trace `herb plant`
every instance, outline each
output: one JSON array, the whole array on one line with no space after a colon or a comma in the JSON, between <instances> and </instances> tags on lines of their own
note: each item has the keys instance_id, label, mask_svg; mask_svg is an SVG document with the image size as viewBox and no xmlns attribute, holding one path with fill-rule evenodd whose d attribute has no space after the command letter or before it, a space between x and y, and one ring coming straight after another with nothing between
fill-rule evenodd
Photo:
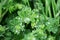
<instances>
[{"instance_id":1,"label":"herb plant","mask_svg":"<svg viewBox=\"0 0 60 40\"><path fill-rule=\"evenodd\" d=\"M60 40L60 23L59 22L60 18L59 13L60 15L60 0L0 0L0 40Z\"/></svg>"}]
</instances>

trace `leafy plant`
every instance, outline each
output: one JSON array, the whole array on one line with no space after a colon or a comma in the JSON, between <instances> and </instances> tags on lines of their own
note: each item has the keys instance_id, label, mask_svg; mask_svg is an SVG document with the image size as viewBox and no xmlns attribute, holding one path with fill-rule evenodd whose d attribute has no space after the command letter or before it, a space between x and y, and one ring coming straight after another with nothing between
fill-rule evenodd
<instances>
[{"instance_id":1,"label":"leafy plant","mask_svg":"<svg viewBox=\"0 0 60 40\"><path fill-rule=\"evenodd\" d=\"M60 0L0 0L0 40L60 40L59 36L60 38L60 30L59 32L60 28L60 23L59 22L60 18L59 14L60 16L60 7L59 3L60 5Z\"/></svg>"}]
</instances>

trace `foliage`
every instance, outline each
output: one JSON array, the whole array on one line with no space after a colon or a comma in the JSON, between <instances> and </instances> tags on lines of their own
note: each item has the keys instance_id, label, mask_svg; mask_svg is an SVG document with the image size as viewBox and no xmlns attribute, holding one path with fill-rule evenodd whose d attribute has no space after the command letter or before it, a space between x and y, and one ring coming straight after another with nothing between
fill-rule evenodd
<instances>
[{"instance_id":1,"label":"foliage","mask_svg":"<svg viewBox=\"0 0 60 40\"><path fill-rule=\"evenodd\" d=\"M60 5L60 0L19 0L21 1L17 0L0 0L0 40L60 40L60 33L59 29L60 31L60 26L59 22L60 16L59 17L60 11L60 7L59 3Z\"/></svg>"}]
</instances>

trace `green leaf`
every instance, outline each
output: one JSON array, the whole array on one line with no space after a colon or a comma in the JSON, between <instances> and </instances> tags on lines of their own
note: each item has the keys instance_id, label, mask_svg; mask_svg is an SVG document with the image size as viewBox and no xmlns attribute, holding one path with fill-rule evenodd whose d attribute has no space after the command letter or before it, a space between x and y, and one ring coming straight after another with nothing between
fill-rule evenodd
<instances>
[{"instance_id":1,"label":"green leaf","mask_svg":"<svg viewBox=\"0 0 60 40\"><path fill-rule=\"evenodd\" d=\"M47 40L55 40L55 37L51 36L49 36Z\"/></svg>"},{"instance_id":2,"label":"green leaf","mask_svg":"<svg viewBox=\"0 0 60 40\"><path fill-rule=\"evenodd\" d=\"M21 21L20 17L15 17L15 18L9 21L8 24L9 29L13 32L15 33L13 34L19 34L21 30L22 32L24 29L24 25L22 25L22 19Z\"/></svg>"},{"instance_id":3,"label":"green leaf","mask_svg":"<svg viewBox=\"0 0 60 40\"><path fill-rule=\"evenodd\" d=\"M6 30L5 27L0 25L0 35L6 32L4 31Z\"/></svg>"},{"instance_id":4,"label":"green leaf","mask_svg":"<svg viewBox=\"0 0 60 40\"><path fill-rule=\"evenodd\" d=\"M46 21L46 27L47 25L46 29L50 32L56 33L58 31L58 27L57 23L58 25L58 20L56 19L49 19L47 23Z\"/></svg>"},{"instance_id":5,"label":"green leaf","mask_svg":"<svg viewBox=\"0 0 60 40\"><path fill-rule=\"evenodd\" d=\"M28 23L31 21L30 17L31 13L31 9L28 7L29 8L26 7L24 8L20 11L18 11L18 15L19 15L23 22Z\"/></svg>"},{"instance_id":6,"label":"green leaf","mask_svg":"<svg viewBox=\"0 0 60 40\"><path fill-rule=\"evenodd\" d=\"M26 35L25 35L23 39L21 40L36 40L36 38L34 37L35 36L30 33Z\"/></svg>"}]
</instances>

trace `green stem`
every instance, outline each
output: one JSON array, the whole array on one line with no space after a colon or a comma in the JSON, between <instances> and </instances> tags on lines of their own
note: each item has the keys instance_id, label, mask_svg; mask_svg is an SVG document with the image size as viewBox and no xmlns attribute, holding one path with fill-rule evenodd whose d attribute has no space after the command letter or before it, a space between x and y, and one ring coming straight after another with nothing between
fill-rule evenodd
<instances>
[{"instance_id":1,"label":"green stem","mask_svg":"<svg viewBox=\"0 0 60 40\"><path fill-rule=\"evenodd\" d=\"M6 8L6 11L2 14L0 18L0 22L1 22L4 16L8 10Z\"/></svg>"},{"instance_id":2,"label":"green stem","mask_svg":"<svg viewBox=\"0 0 60 40\"><path fill-rule=\"evenodd\" d=\"M52 17L50 7L50 1L49 0L45 0L46 4L45 2L46 11L46 15L47 17L49 13L49 17Z\"/></svg>"},{"instance_id":3,"label":"green stem","mask_svg":"<svg viewBox=\"0 0 60 40\"><path fill-rule=\"evenodd\" d=\"M1 18L2 10L2 6L0 2L0 20L1 22Z\"/></svg>"},{"instance_id":4,"label":"green stem","mask_svg":"<svg viewBox=\"0 0 60 40\"><path fill-rule=\"evenodd\" d=\"M57 10L56 9L56 5L55 0L52 0L52 6L54 17L55 17Z\"/></svg>"},{"instance_id":5,"label":"green stem","mask_svg":"<svg viewBox=\"0 0 60 40\"><path fill-rule=\"evenodd\" d=\"M50 7L49 7L48 11L49 9L49 17L52 17Z\"/></svg>"},{"instance_id":6,"label":"green stem","mask_svg":"<svg viewBox=\"0 0 60 40\"><path fill-rule=\"evenodd\" d=\"M56 18L60 15L60 11L55 15L55 19Z\"/></svg>"}]
</instances>

